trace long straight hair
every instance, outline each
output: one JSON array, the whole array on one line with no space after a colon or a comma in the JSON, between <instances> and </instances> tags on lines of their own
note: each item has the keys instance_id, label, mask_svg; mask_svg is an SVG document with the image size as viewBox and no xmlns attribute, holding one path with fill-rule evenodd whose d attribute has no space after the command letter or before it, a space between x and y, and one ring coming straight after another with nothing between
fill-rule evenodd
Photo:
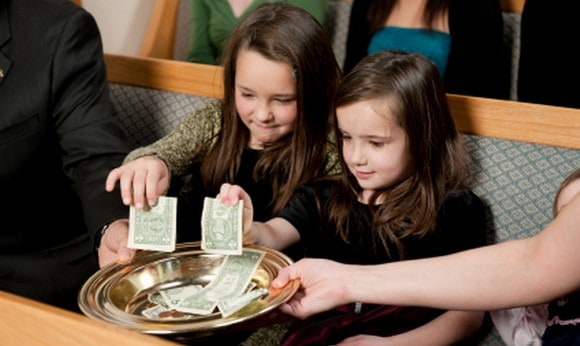
<instances>
[{"instance_id":1,"label":"long straight hair","mask_svg":"<svg viewBox=\"0 0 580 346\"><path fill-rule=\"evenodd\" d=\"M267 59L288 64L293 68L296 80L298 116L294 131L286 137L268 145L262 151L254 172L254 179L258 180L267 177L272 183L272 188L277 196L271 204L271 209L275 214L287 203L298 186L325 174L325 150L328 140L333 111L332 103L340 77L340 69L335 58L329 38L325 30L312 15L298 7L284 3L267 3L258 7L242 20L234 31L229 40L223 56L224 78L224 94L222 126L215 145L202 164L202 176L205 187L210 191L217 192L223 182L235 183L235 177L240 167L241 156L250 139L250 132L238 116L235 103L235 82L237 58L241 50L257 52Z\"/></svg>"},{"instance_id":2,"label":"long straight hair","mask_svg":"<svg viewBox=\"0 0 580 346\"><path fill-rule=\"evenodd\" d=\"M336 100L336 108L363 101L371 101L389 108L394 114L395 120L408 136L410 163L407 177L397 184L375 191L370 199L369 206L373 211L372 230L392 258L403 258L405 252L401 239L411 236L422 237L434 229L438 210L449 193L467 187L469 182L468 161L469 157L464 148L450 112L440 76L434 64L422 55L395 51L382 51L366 57L345 77L338 90ZM337 192L329 201L329 218L337 227L337 232L345 239L352 239L349 234L350 212L357 201L361 188L345 163L342 151L342 142L337 138L343 173L339 180ZM335 133L339 133L336 126Z\"/></svg>"}]
</instances>

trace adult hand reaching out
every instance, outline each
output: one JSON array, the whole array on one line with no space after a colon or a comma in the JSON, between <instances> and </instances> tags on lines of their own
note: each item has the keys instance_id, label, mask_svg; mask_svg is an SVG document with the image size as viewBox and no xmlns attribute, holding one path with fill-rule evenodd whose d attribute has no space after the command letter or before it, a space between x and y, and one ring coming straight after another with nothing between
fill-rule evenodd
<instances>
[{"instance_id":1,"label":"adult hand reaching out","mask_svg":"<svg viewBox=\"0 0 580 346\"><path fill-rule=\"evenodd\" d=\"M353 280L351 273L353 266L345 265L331 260L310 258L301 260L293 264L280 270L277 277L271 283L272 288L279 289L285 286L292 280L296 279L300 280L300 287L297 293L286 303L280 307L281 311L298 318L303 319L317 313L329 310L337 306L351 302L346 283Z\"/></svg>"}]
</instances>

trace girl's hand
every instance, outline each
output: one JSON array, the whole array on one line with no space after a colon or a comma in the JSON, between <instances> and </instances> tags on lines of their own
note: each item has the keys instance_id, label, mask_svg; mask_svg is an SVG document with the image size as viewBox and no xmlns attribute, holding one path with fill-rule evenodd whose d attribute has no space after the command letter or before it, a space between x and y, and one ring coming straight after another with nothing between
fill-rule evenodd
<instances>
[{"instance_id":1,"label":"girl's hand","mask_svg":"<svg viewBox=\"0 0 580 346\"><path fill-rule=\"evenodd\" d=\"M164 161L155 156L145 156L129 162L111 171L108 176L106 182L106 190L110 192L114 190L116 182L119 181L123 203L128 206L132 205L137 209L143 209L146 201L150 207L155 205L159 196L165 194L168 189L170 177L169 170Z\"/></svg>"},{"instance_id":2,"label":"girl's hand","mask_svg":"<svg viewBox=\"0 0 580 346\"><path fill-rule=\"evenodd\" d=\"M253 208L251 198L240 186L225 183L221 186L219 194L215 197L223 203L230 206L234 205L241 200L243 201L243 244L251 243L255 243L256 239L252 231L253 221Z\"/></svg>"}]
</instances>

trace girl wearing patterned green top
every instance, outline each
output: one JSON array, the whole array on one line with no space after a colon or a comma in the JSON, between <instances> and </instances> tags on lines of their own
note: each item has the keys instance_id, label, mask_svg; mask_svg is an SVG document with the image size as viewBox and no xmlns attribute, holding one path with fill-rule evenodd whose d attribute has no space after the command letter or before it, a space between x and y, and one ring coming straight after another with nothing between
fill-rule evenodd
<instances>
[{"instance_id":1,"label":"girl wearing patterned green top","mask_svg":"<svg viewBox=\"0 0 580 346\"><path fill-rule=\"evenodd\" d=\"M119 180L124 203L139 209L147 204L154 205L159 195L166 193L171 177L192 174L189 199L182 198L178 203L178 218L197 213L196 204L203 196L215 196L223 183L235 183L250 191L256 212L261 211L263 219L268 219L286 204L298 186L319 177L339 171L336 150L328 139L333 111L332 100L340 78L340 72L328 37L322 26L308 12L291 5L277 2L262 5L244 18L232 35L227 47L224 62L224 99L210 101L195 111L171 133L146 147L136 149L128 155L123 165L111 171L105 187L110 192ZM127 234L111 234L105 232L99 254L104 263L130 259L135 252L126 248ZM193 230L182 228L178 222L178 241L185 241L198 236ZM199 223L193 217L186 224Z\"/></svg>"}]
</instances>

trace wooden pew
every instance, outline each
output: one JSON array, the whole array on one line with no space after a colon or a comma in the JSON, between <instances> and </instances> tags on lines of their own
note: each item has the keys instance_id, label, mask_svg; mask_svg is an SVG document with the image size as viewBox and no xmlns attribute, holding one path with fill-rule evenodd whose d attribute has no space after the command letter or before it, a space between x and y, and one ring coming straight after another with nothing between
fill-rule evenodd
<instances>
[{"instance_id":1,"label":"wooden pew","mask_svg":"<svg viewBox=\"0 0 580 346\"><path fill-rule=\"evenodd\" d=\"M459 131L470 134L572 148L580 149L580 109L574 109L519 102L448 94L449 103ZM219 97L223 95L222 68L217 66L151 58L141 58L113 55L105 55L109 82L209 97Z\"/></svg>"},{"instance_id":2,"label":"wooden pew","mask_svg":"<svg viewBox=\"0 0 580 346\"><path fill-rule=\"evenodd\" d=\"M0 291L0 309L2 313L0 319L0 344L5 345L99 345L128 345L151 346L170 346L179 344L157 337L143 334L100 321L94 320L85 316L8 293Z\"/></svg>"},{"instance_id":3,"label":"wooden pew","mask_svg":"<svg viewBox=\"0 0 580 346\"><path fill-rule=\"evenodd\" d=\"M525 1L526 0L500 0L500 4L503 12L510 12L521 13L523 9Z\"/></svg>"}]
</instances>

